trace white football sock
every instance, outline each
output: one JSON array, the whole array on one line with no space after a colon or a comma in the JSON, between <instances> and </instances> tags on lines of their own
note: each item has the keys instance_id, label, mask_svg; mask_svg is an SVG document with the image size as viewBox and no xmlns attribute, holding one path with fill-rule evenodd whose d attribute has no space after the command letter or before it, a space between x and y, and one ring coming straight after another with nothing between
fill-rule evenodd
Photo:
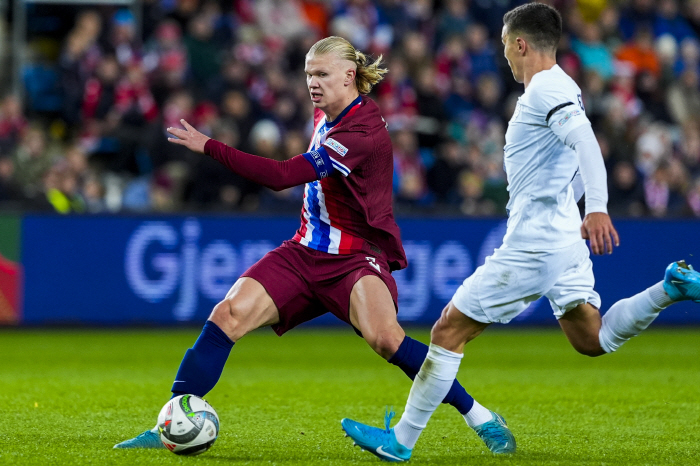
<instances>
[{"instance_id":1,"label":"white football sock","mask_svg":"<svg viewBox=\"0 0 700 466\"><path fill-rule=\"evenodd\" d=\"M492 416L491 411L481 405L474 399L474 404L470 411L463 416L469 426L473 428L491 420L492 420Z\"/></svg>"},{"instance_id":2,"label":"white football sock","mask_svg":"<svg viewBox=\"0 0 700 466\"><path fill-rule=\"evenodd\" d=\"M157 424L156 425L155 427L151 429L151 432L155 433L159 433L159 428Z\"/></svg>"},{"instance_id":3,"label":"white football sock","mask_svg":"<svg viewBox=\"0 0 700 466\"><path fill-rule=\"evenodd\" d=\"M405 410L398 424L393 428L398 442L412 450L431 416L448 393L457 374L463 354L451 352L431 343L425 360L412 385Z\"/></svg>"},{"instance_id":4,"label":"white football sock","mask_svg":"<svg viewBox=\"0 0 700 466\"><path fill-rule=\"evenodd\" d=\"M602 319L602 324L599 334L599 341L602 348L608 353L616 351L621 345L647 328L663 309L673 303L663 289L663 282L659 282L651 287L629 298L618 301L606 312Z\"/></svg>"}]
</instances>

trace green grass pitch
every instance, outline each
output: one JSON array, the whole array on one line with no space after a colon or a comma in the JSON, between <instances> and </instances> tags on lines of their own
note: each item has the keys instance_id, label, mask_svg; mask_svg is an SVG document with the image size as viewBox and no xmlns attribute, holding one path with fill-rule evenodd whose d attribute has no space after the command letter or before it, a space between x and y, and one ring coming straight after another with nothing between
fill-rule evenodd
<instances>
[{"instance_id":1,"label":"green grass pitch","mask_svg":"<svg viewBox=\"0 0 700 466\"><path fill-rule=\"evenodd\" d=\"M354 447L342 434L339 422L345 416L378 425L382 423L384 406L393 405L401 414L411 384L401 371L385 362L347 328L340 330L297 330L279 339L268 329L247 336L235 346L219 385L206 397L220 414L222 430L214 448L199 457L179 457L166 450L136 451L112 450L114 444L153 426L159 410L169 397L169 388L182 355L198 336L200 330L0 330L0 394L3 416L0 425L0 465L164 465L171 464L226 465L261 464L296 465L381 464L375 457ZM415 449L412 464L447 465L699 465L700 457L700 329L651 329L624 346L618 353L595 359L575 354L560 331L554 329L490 329L469 345L458 377L482 404L501 413L508 421L518 441L518 453L511 457L493 457L452 407L441 405ZM427 330L409 330L409 334L425 342L428 338Z\"/></svg>"}]
</instances>

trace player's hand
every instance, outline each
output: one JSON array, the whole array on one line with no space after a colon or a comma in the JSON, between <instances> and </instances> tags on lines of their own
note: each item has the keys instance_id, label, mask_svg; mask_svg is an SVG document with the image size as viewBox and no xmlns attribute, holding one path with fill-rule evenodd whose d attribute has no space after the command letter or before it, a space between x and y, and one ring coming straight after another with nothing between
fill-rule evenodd
<instances>
[{"instance_id":1,"label":"player's hand","mask_svg":"<svg viewBox=\"0 0 700 466\"><path fill-rule=\"evenodd\" d=\"M584 219L581 229L582 238L590 240L591 251L596 255L601 255L605 253L612 254L613 246L617 247L620 243L618 234L608 214L600 212L595 212L587 215Z\"/></svg>"},{"instance_id":2,"label":"player's hand","mask_svg":"<svg viewBox=\"0 0 700 466\"><path fill-rule=\"evenodd\" d=\"M167 132L175 137L168 138L169 142L182 145L195 152L204 153L204 148L206 143L210 138L198 131L182 118L180 121L185 129L174 128L172 127L167 128Z\"/></svg>"}]
</instances>

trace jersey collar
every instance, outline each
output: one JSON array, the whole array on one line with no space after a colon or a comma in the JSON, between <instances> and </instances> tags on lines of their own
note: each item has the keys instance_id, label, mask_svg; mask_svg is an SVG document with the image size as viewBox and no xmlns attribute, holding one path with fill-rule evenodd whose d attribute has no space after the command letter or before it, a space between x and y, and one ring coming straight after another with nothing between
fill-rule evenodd
<instances>
[{"instance_id":1,"label":"jersey collar","mask_svg":"<svg viewBox=\"0 0 700 466\"><path fill-rule=\"evenodd\" d=\"M351 108L360 103L362 99L362 95L359 95L356 99L343 110L336 119L330 122L326 121L325 126L329 129L333 127L349 112Z\"/></svg>"}]
</instances>

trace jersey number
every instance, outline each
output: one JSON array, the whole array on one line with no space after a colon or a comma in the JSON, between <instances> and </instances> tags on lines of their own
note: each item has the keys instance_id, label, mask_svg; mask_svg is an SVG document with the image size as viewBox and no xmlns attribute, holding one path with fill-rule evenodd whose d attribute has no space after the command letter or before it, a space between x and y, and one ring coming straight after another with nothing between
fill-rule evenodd
<instances>
[{"instance_id":1,"label":"jersey number","mask_svg":"<svg viewBox=\"0 0 700 466\"><path fill-rule=\"evenodd\" d=\"M379 273L381 273L380 266L376 263L376 259L373 257L366 257L366 260L368 260L370 266L371 266L376 269Z\"/></svg>"}]
</instances>

